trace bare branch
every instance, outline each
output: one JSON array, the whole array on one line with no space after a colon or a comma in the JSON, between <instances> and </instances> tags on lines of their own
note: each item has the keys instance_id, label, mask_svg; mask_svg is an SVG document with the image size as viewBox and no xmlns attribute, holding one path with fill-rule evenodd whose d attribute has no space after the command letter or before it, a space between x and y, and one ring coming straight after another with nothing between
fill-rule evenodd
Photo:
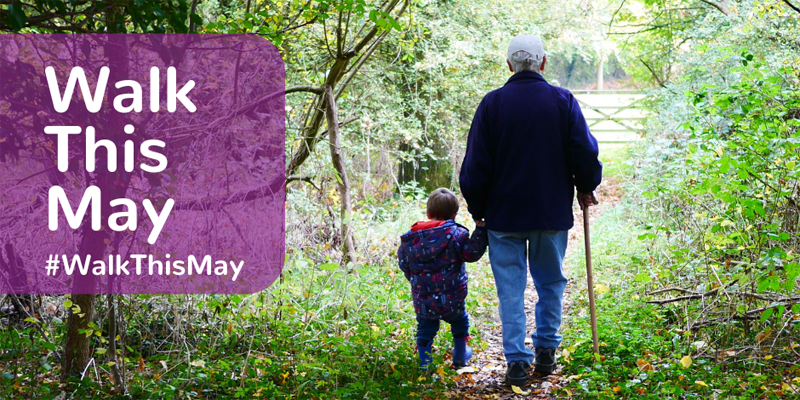
<instances>
[{"instance_id":1,"label":"bare branch","mask_svg":"<svg viewBox=\"0 0 800 400\"><path fill-rule=\"evenodd\" d=\"M693 331L698 329L701 327L716 324L714 323L725 322L732 320L745 320L757 318L758 315L771 308L775 308L781 306L789 306L800 303L800 297L785 298L785 302L778 304L773 303L771 305L748 311L742 314L731 315L697 322L692 325L687 329Z\"/></svg>"},{"instance_id":2,"label":"bare branch","mask_svg":"<svg viewBox=\"0 0 800 400\"><path fill-rule=\"evenodd\" d=\"M194 211L215 210L219 210L228 205L262 198L274 195L281 192L285 184L285 180L282 176L278 175L267 184L253 189L245 189L237 192L229 196L217 196L188 201L175 202L174 210L190 210Z\"/></svg>"},{"instance_id":3,"label":"bare branch","mask_svg":"<svg viewBox=\"0 0 800 400\"><path fill-rule=\"evenodd\" d=\"M317 16L306 22L292 26L288 26L276 32L281 34L286 33L293 30L315 23L317 20Z\"/></svg>"},{"instance_id":4,"label":"bare branch","mask_svg":"<svg viewBox=\"0 0 800 400\"><path fill-rule=\"evenodd\" d=\"M645 302L648 304L653 304L662 305L682 301L696 299L701 299L710 296L716 295L722 286L703 293L696 293L691 295L661 300L653 300ZM726 289L731 286L738 282L738 280L734 280L734 281L726 285L725 288ZM685 290L681 289L676 290L687 292Z\"/></svg>"},{"instance_id":5,"label":"bare branch","mask_svg":"<svg viewBox=\"0 0 800 400\"><path fill-rule=\"evenodd\" d=\"M352 117L346 119L346 120L339 122L338 126L341 128L342 127L350 123L359 119L359 117ZM321 139L328 135L329 131L330 130L326 129L318 136Z\"/></svg>"},{"instance_id":6,"label":"bare branch","mask_svg":"<svg viewBox=\"0 0 800 400\"><path fill-rule=\"evenodd\" d=\"M304 86L296 86L288 88L285 91L286 94L298 92L311 92L319 95L323 93L324 93L324 89L322 87Z\"/></svg>"},{"instance_id":7,"label":"bare branch","mask_svg":"<svg viewBox=\"0 0 800 400\"><path fill-rule=\"evenodd\" d=\"M787 0L783 0L787 5L795 11L799 13L800 13L800 8L799 8L791 3Z\"/></svg>"},{"instance_id":8,"label":"bare branch","mask_svg":"<svg viewBox=\"0 0 800 400\"><path fill-rule=\"evenodd\" d=\"M341 207L340 211L343 261L345 265L354 259L355 250L352 235L350 228L350 222L352 211L349 180L344 163L343 157L341 153L341 145L339 131L338 109L333 90L331 86L326 86L326 106L325 113L329 129L331 161L336 172L337 182L341 203Z\"/></svg>"},{"instance_id":9,"label":"bare branch","mask_svg":"<svg viewBox=\"0 0 800 400\"><path fill-rule=\"evenodd\" d=\"M708 296L715 295L719 290L719 288L700 294L691 295L661 300L655 300L647 301L646 304L651 304L662 305L677 302L695 299L700 299Z\"/></svg>"},{"instance_id":10,"label":"bare branch","mask_svg":"<svg viewBox=\"0 0 800 400\"><path fill-rule=\"evenodd\" d=\"M638 60L647 68L659 86L664 87L665 87L665 83L661 80L652 68L642 59Z\"/></svg>"},{"instance_id":11,"label":"bare branch","mask_svg":"<svg viewBox=\"0 0 800 400\"><path fill-rule=\"evenodd\" d=\"M622 8L625 4L626 0L622 0L622 1L619 6L616 10L612 15L610 20L608 24L608 29L610 30L617 15Z\"/></svg>"},{"instance_id":12,"label":"bare branch","mask_svg":"<svg viewBox=\"0 0 800 400\"><path fill-rule=\"evenodd\" d=\"M711 6L715 8L724 14L724 15L728 16L730 15L730 11L724 1L705 0L701 0L702 2Z\"/></svg>"},{"instance_id":13,"label":"bare branch","mask_svg":"<svg viewBox=\"0 0 800 400\"><path fill-rule=\"evenodd\" d=\"M313 187L318 190L322 190L312 181L312 177L308 176L295 176L297 175L293 176L287 177L286 182L287 186L290 182L297 181L303 181L308 183Z\"/></svg>"},{"instance_id":14,"label":"bare branch","mask_svg":"<svg viewBox=\"0 0 800 400\"><path fill-rule=\"evenodd\" d=\"M356 74L366 61L380 44L388 35L388 30L376 39L376 40L364 54L359 60L353 68L348 72L348 76L344 79L343 83L338 89L335 95L335 97L337 100L348 86Z\"/></svg>"},{"instance_id":15,"label":"bare branch","mask_svg":"<svg viewBox=\"0 0 800 400\"><path fill-rule=\"evenodd\" d=\"M190 24L189 25L189 32L194 33L196 33L196 27L194 21L191 17L192 14L196 14L196 10L198 2L198 0L192 0L192 5L190 10L189 19Z\"/></svg>"},{"instance_id":16,"label":"bare branch","mask_svg":"<svg viewBox=\"0 0 800 400\"><path fill-rule=\"evenodd\" d=\"M650 296L654 295L671 291L676 291L684 293L693 294L698 294L700 293L680 288L671 287L667 288L661 289L651 292L645 294L649 296Z\"/></svg>"},{"instance_id":17,"label":"bare branch","mask_svg":"<svg viewBox=\"0 0 800 400\"><path fill-rule=\"evenodd\" d=\"M256 199L271 196L278 192L281 184L285 185L292 181L299 180L306 181L319 190L319 188L307 177L293 175L284 180L276 177L269 183L254 189L246 189L235 193L229 196L222 196L210 197L186 201L176 202L174 209L179 210L191 210L195 211L206 210L218 210L227 205ZM339 122L338 126L341 127L359 119L358 117L351 117L343 121ZM328 134L327 129L317 136L320 140Z\"/></svg>"},{"instance_id":18,"label":"bare branch","mask_svg":"<svg viewBox=\"0 0 800 400\"><path fill-rule=\"evenodd\" d=\"M286 94L298 92L309 92L317 94L322 94L324 89L310 86L294 86L281 91L275 91L268 94L241 107L229 114L223 117L217 119L208 124L208 128L213 128L238 116L248 113L263 103L272 99L273 98L282 94Z\"/></svg>"}]
</instances>

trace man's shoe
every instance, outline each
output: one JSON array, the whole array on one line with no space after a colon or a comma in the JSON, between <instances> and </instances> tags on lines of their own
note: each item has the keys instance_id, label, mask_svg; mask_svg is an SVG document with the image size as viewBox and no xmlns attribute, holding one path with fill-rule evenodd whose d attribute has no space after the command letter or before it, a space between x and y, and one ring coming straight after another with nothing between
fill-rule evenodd
<instances>
[{"instance_id":1,"label":"man's shoe","mask_svg":"<svg viewBox=\"0 0 800 400\"><path fill-rule=\"evenodd\" d=\"M453 338L453 342L454 344L452 361L454 367L459 368L466 366L473 353L472 348L468 344L469 336L463 338Z\"/></svg>"},{"instance_id":2,"label":"man's shoe","mask_svg":"<svg viewBox=\"0 0 800 400\"><path fill-rule=\"evenodd\" d=\"M555 370L556 366L556 360L555 349L543 348L536 348L535 352L534 371L543 375L549 375Z\"/></svg>"},{"instance_id":3,"label":"man's shoe","mask_svg":"<svg viewBox=\"0 0 800 400\"><path fill-rule=\"evenodd\" d=\"M506 380L510 386L511 385L521 387L525 386L527 383L529 375L529 370L530 366L523 361L515 361L509 363L506 373Z\"/></svg>"}]
</instances>

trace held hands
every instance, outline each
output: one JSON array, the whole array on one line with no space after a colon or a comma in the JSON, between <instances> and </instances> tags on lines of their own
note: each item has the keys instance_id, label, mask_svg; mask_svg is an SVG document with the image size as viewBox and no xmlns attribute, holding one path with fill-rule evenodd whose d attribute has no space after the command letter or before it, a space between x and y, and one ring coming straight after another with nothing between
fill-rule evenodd
<instances>
[{"instance_id":1,"label":"held hands","mask_svg":"<svg viewBox=\"0 0 800 400\"><path fill-rule=\"evenodd\" d=\"M595 196L595 192L587 193L577 192L576 198L577 198L581 211L588 207L599 204L599 202Z\"/></svg>"},{"instance_id":2,"label":"held hands","mask_svg":"<svg viewBox=\"0 0 800 400\"><path fill-rule=\"evenodd\" d=\"M485 223L483 219L482 219L478 221L476 219L475 223L477 227L484 227L485 225Z\"/></svg>"}]
</instances>

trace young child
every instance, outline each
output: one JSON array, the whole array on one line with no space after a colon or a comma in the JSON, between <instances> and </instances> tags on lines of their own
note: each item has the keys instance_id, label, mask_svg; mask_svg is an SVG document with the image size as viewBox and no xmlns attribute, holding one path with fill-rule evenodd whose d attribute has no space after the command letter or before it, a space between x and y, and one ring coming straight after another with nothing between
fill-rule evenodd
<instances>
[{"instance_id":1,"label":"young child","mask_svg":"<svg viewBox=\"0 0 800 400\"><path fill-rule=\"evenodd\" d=\"M454 343L452 360L455 367L464 367L472 354L472 349L468 346L469 318L465 308L468 278L466 273L465 262L475 262L482 257L487 247L487 232L482 221L476 222L477 228L470 239L468 229L454 222L458 209L458 198L447 188L438 188L431 193L427 202L427 216L430 221L414 223L409 232L401 236L401 243L398 251L399 267L410 282L418 326L417 331L417 349L419 356L421 369L427 369L432 361L432 344L442 319L450 324Z\"/></svg>"}]
</instances>

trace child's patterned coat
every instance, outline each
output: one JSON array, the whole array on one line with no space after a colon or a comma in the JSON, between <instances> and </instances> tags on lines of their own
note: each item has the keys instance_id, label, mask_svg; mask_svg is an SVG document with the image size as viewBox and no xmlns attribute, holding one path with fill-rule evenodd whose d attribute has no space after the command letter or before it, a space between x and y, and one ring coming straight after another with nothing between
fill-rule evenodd
<instances>
[{"instance_id":1,"label":"child's patterned coat","mask_svg":"<svg viewBox=\"0 0 800 400\"><path fill-rule=\"evenodd\" d=\"M475 262L482 257L487 247L487 230L478 226L470 239L468 229L450 219L436 227L416 231L412 230L402 236L400 246L398 250L399 266L411 284L414 307L418 316L427 319L441 319L447 316L459 313L465 309L465 300L468 291L467 286L468 280L464 262Z\"/></svg>"}]
</instances>

